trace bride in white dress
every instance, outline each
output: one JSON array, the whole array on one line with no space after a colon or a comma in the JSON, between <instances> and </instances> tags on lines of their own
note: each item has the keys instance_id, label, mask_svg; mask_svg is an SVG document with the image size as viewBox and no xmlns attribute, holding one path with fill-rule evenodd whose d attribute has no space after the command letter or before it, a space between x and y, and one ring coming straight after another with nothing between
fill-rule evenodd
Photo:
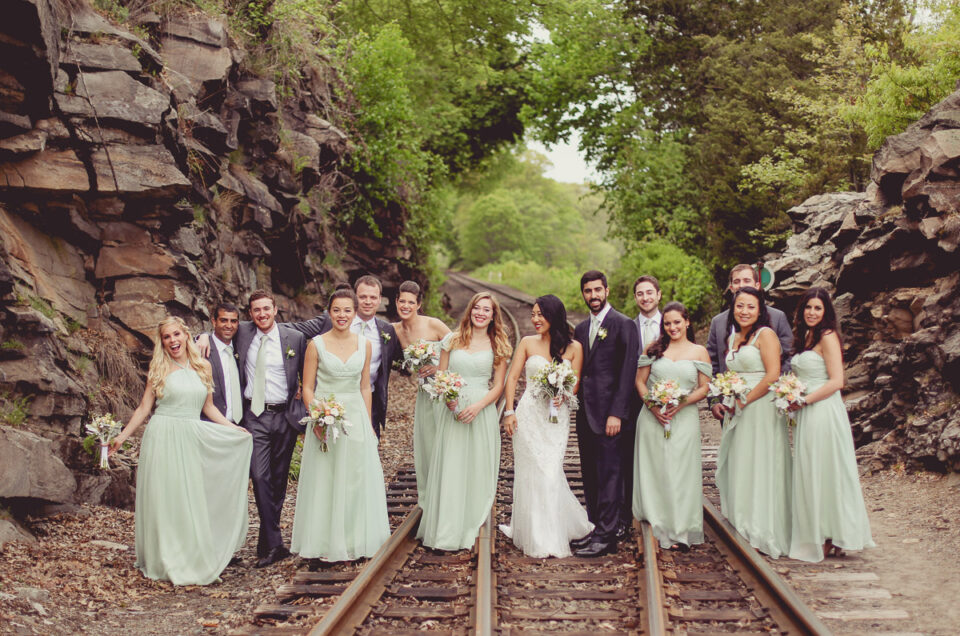
<instances>
[{"instance_id":1,"label":"bride in white dress","mask_svg":"<svg viewBox=\"0 0 960 636\"><path fill-rule=\"evenodd\" d=\"M593 528L584 509L570 490L562 467L570 428L569 407L565 402L559 406L559 423L549 423L549 401L534 397L529 390L525 392L514 412L513 407L517 385L521 373L525 373L528 386L535 374L552 360L566 361L579 377L583 361L583 347L572 338L567 324L565 306L555 295L537 297L531 313L531 321L538 335L524 337L518 346L506 383L504 425L506 432L513 436L514 476L512 513L510 526L501 525L500 529L525 555L539 558L571 556L569 542L587 535Z\"/></svg>"}]
</instances>

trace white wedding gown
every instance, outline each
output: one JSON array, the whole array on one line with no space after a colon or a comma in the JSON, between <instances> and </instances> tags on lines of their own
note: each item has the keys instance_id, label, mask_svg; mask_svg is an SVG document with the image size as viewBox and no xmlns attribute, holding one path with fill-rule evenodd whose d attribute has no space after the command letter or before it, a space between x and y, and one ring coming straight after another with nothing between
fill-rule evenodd
<instances>
[{"instance_id":1,"label":"white wedding gown","mask_svg":"<svg viewBox=\"0 0 960 636\"><path fill-rule=\"evenodd\" d=\"M511 522L509 526L501 525L500 530L507 536L528 556L541 558L571 556L570 541L584 536L594 529L585 511L572 492L567 482L563 467L563 461L570 428L569 407L565 404L559 408L559 423L549 423L549 403L543 399L533 397L530 391L525 391L516 408L517 428L513 436L514 470L513 498ZM548 361L543 356L535 355L527 358L524 369L528 387L532 378Z\"/></svg>"}]
</instances>

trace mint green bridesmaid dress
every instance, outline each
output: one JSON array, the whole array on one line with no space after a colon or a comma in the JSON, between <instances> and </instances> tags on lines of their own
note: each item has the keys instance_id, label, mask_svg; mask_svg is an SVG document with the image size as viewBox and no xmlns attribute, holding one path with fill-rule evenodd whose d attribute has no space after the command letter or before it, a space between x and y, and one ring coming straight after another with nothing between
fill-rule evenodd
<instances>
[{"instance_id":1,"label":"mint green bridesmaid dress","mask_svg":"<svg viewBox=\"0 0 960 636\"><path fill-rule=\"evenodd\" d=\"M648 521L662 548L667 548L678 543L691 545L703 543L701 436L698 411L694 404L680 410L671 420L671 435L669 439L664 437L664 429L647 407L642 408L637 420L634 460L633 501L632 509L635 518ZM711 376L711 364L687 359L674 361L664 357L652 358L641 354L637 367L651 366L647 387L652 387L657 381L671 379L677 381L683 391L689 393L697 388L700 373Z\"/></svg>"},{"instance_id":2,"label":"mint green bridesmaid dress","mask_svg":"<svg viewBox=\"0 0 960 636\"><path fill-rule=\"evenodd\" d=\"M138 465L135 516L136 565L147 578L169 581L176 585L204 585L216 581L235 553L245 542L248 524L248 482L253 439L246 432L199 419L208 392L197 373L188 368L175 370L167 376L161 397L143 435Z\"/></svg>"},{"instance_id":3,"label":"mint green bridesmaid dress","mask_svg":"<svg viewBox=\"0 0 960 636\"><path fill-rule=\"evenodd\" d=\"M716 481L720 491L722 512L739 532L757 549L775 558L787 553L790 547L792 462L786 418L777 412L771 392L729 418L723 427L716 474ZM765 374L759 348L755 344L759 331L737 351L733 351L731 336L727 358L727 367L738 373L752 390Z\"/></svg>"},{"instance_id":4,"label":"mint green bridesmaid dress","mask_svg":"<svg viewBox=\"0 0 960 636\"><path fill-rule=\"evenodd\" d=\"M824 399L803 407L797 413L797 423L794 436L793 511L792 533L789 554L791 558L817 563L823 559L822 546L828 537L833 544L843 549L856 550L874 546L867 513L862 495L849 420L840 392L838 391ZM806 351L791 358L792 370L805 385L808 394L829 381L826 365L822 357L814 351Z\"/></svg>"},{"instance_id":5,"label":"mint green bridesmaid dress","mask_svg":"<svg viewBox=\"0 0 960 636\"><path fill-rule=\"evenodd\" d=\"M417 536L427 547L444 550L455 550L471 548L493 505L499 471L500 449L499 424L495 404L488 405L468 425L459 421L447 407L441 404L437 408L437 428L421 505L423 512ZM450 354L448 368L462 376L467 384L461 391L459 403L463 408L476 402L489 391L493 368L493 353L489 350L472 353L456 348ZM452 333L442 340L443 349L451 351Z\"/></svg>"},{"instance_id":6,"label":"mint green bridesmaid dress","mask_svg":"<svg viewBox=\"0 0 960 636\"><path fill-rule=\"evenodd\" d=\"M436 435L437 403L435 403L419 384L416 398L415 407L413 437L415 474L417 486L418 501L422 503L424 495L424 486L428 478L429 464Z\"/></svg>"},{"instance_id":7,"label":"mint green bridesmaid dress","mask_svg":"<svg viewBox=\"0 0 960 636\"><path fill-rule=\"evenodd\" d=\"M323 397L333 394L344 406L347 420L351 425L346 436L342 436L324 452L320 450L320 443L309 426L305 434L290 551L304 558L316 558L328 561L349 561L374 555L390 536L383 472L378 452L378 443L360 390L365 351L365 341L358 339L358 350L344 362L327 350L321 336L312 338L319 354L315 395Z\"/></svg>"}]
</instances>

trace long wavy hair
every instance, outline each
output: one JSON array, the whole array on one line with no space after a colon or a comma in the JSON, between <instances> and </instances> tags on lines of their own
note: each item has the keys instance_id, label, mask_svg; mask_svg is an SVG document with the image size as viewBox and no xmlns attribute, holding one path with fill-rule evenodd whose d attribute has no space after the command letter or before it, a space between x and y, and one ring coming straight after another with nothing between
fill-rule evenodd
<instances>
[{"instance_id":1,"label":"long wavy hair","mask_svg":"<svg viewBox=\"0 0 960 636\"><path fill-rule=\"evenodd\" d=\"M550 358L560 363L563 354L572 341L572 335L567 320L566 310L562 301L554 295L548 294L536 298L535 303L539 308L545 320L549 323L550 347Z\"/></svg>"},{"instance_id":2,"label":"long wavy hair","mask_svg":"<svg viewBox=\"0 0 960 636\"><path fill-rule=\"evenodd\" d=\"M487 299L491 301L493 309L493 317L487 328L487 333L490 339L492 349L494 356L493 367L497 366L503 361L509 359L512 353L512 347L507 337L503 324L502 312L498 300L488 292L483 291L475 294L469 302L456 330L452 335L452 342L455 347L465 349L469 348L472 330L471 315L474 308L480 300Z\"/></svg>"},{"instance_id":3,"label":"long wavy hair","mask_svg":"<svg viewBox=\"0 0 960 636\"><path fill-rule=\"evenodd\" d=\"M830 331L836 333L842 344L842 338L834 306L828 292L824 288L812 287L802 297L797 307L794 318L794 353L801 353L816 346L820 341L825 332ZM807 326L803 317L805 306L814 298L820 299L824 306L824 314L822 320L811 329ZM806 344L808 331L811 335L811 341L808 347Z\"/></svg>"},{"instance_id":4,"label":"long wavy hair","mask_svg":"<svg viewBox=\"0 0 960 636\"><path fill-rule=\"evenodd\" d=\"M742 330L738 322L736 322L734 308L737 297L744 294L753 296L758 300L759 310L758 319L743 336L740 346L748 342L750 338L762 326L770 327L770 320L768 311L761 291L753 287L746 286L741 288L733 295L727 317L727 326L733 325L734 330L738 332Z\"/></svg>"},{"instance_id":5,"label":"long wavy hair","mask_svg":"<svg viewBox=\"0 0 960 636\"><path fill-rule=\"evenodd\" d=\"M661 313L660 334L659 338L651 344L646 353L648 357L656 359L662 356L669 345L670 341L670 337L665 330L664 321L667 313L675 311L680 313L683 319L688 320L688 326L686 332L686 337L690 342L695 343L695 334L687 308L681 303L677 301L670 301L663 309Z\"/></svg>"},{"instance_id":6,"label":"long wavy hair","mask_svg":"<svg viewBox=\"0 0 960 636\"><path fill-rule=\"evenodd\" d=\"M174 326L179 327L186 337L185 343L188 366L197 373L209 393L213 391L212 373L209 368L205 365L186 325L182 319L176 316L169 316L159 323L154 341L154 350L148 371L147 382L153 389L157 399L162 398L165 381L172 368L176 366L163 346L162 333L167 327Z\"/></svg>"}]
</instances>

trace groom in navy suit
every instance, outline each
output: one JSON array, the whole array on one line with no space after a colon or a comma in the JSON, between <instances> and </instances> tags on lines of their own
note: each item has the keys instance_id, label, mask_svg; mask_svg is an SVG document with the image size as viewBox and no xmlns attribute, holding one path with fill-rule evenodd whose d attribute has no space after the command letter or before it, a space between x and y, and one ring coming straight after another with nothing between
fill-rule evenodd
<instances>
[{"instance_id":1,"label":"groom in navy suit","mask_svg":"<svg viewBox=\"0 0 960 636\"><path fill-rule=\"evenodd\" d=\"M617 548L617 533L625 498L623 466L619 446L623 422L629 417L634 392L638 357L638 338L636 325L631 319L613 309L607 302L609 291L605 274L592 269L581 276L581 291L592 317L576 326L574 334L583 347L585 355L579 388L579 406L576 422L584 491L588 516L596 528L589 536L571 543L579 557L596 557L615 552Z\"/></svg>"}]
</instances>

